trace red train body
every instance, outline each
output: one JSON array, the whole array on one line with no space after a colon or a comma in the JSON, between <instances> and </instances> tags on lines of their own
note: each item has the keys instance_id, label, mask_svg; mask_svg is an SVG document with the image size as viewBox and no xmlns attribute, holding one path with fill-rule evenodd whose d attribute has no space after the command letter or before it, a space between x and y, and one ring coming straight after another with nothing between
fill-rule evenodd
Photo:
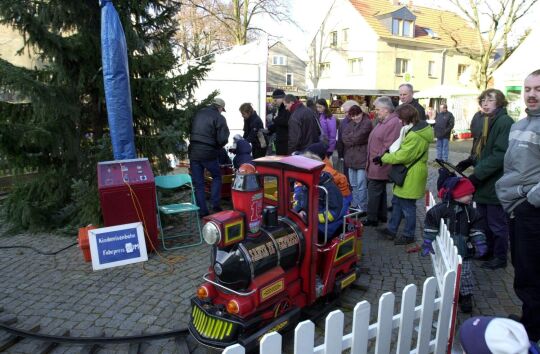
<instances>
[{"instance_id":1,"label":"red train body","mask_svg":"<svg viewBox=\"0 0 540 354\"><path fill-rule=\"evenodd\" d=\"M324 165L320 162L299 156L279 157L262 157L254 161L257 171L241 170L233 182L232 195L234 210L220 212L206 217L202 235L212 247L211 265L207 274L203 275L204 283L197 289L197 296L193 298L189 330L196 340L205 345L220 348L239 342L249 350L255 348L265 333L285 330L295 326L305 309L338 294L356 279L361 252L362 224L350 216L345 216L345 227L340 227L335 235L319 235L317 214L319 191L317 185ZM293 186L297 181L308 187L308 216L304 219L292 209Z\"/></svg>"}]
</instances>

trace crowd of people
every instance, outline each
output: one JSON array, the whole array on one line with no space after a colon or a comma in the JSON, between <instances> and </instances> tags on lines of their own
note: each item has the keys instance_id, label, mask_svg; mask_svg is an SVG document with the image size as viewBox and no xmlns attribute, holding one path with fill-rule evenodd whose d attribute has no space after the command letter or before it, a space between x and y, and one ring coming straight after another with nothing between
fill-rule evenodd
<instances>
[{"instance_id":1,"label":"crowd of people","mask_svg":"<svg viewBox=\"0 0 540 354\"><path fill-rule=\"evenodd\" d=\"M335 220L348 211L354 211L363 216L362 223L367 227L386 226L376 230L399 246L416 242L416 201L424 197L427 183L429 146L436 137L437 158L444 161L449 159L449 141L455 118L444 103L436 115L429 110L427 114L415 98L410 83L399 86L400 104L396 107L390 97L380 96L373 103L375 119L371 119L358 102L350 100L340 105L345 118L338 120L331 112L326 100L320 99L306 105L297 98L278 89L273 92L273 104L264 129L262 121L249 103L242 104L239 111L244 119L244 135L235 137L235 166L272 152L278 155L302 154L326 163L320 181L333 192L332 210L324 210L326 203L320 203L319 218L321 223ZM496 89L486 89L478 98L479 110L472 119L471 129L474 140L470 156L457 164L454 171L441 168L438 184L440 203L427 212L423 236L422 256L433 252L433 243L438 233L438 222L444 219L463 259L460 293L461 311L472 312L473 279L471 258L483 259L482 267L492 270L508 266L508 248L515 271L514 289L523 303L522 315L515 318L523 324L530 340L540 341L540 261L536 254L540 246L540 69L525 78L524 91L527 117L516 122L508 116L506 109L508 103L503 93ZM201 216L208 215L204 192L204 168L213 176L210 197L212 211L220 211L219 151L227 144L229 133L225 119L221 114L225 109L225 102L217 97L211 106L201 110L193 120L189 150L190 166ZM302 187L299 184L294 206L301 210ZM387 207L387 183L392 183L391 208ZM334 168L330 158L336 154L339 164Z\"/></svg>"}]
</instances>

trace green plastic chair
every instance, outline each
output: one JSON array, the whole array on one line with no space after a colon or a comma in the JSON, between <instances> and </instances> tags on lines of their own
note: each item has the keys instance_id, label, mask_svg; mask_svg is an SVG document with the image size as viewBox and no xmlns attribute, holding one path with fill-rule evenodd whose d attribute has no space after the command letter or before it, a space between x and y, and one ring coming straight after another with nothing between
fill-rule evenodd
<instances>
[{"instance_id":1,"label":"green plastic chair","mask_svg":"<svg viewBox=\"0 0 540 354\"><path fill-rule=\"evenodd\" d=\"M190 174L177 174L173 175L155 176L158 225L163 248L167 250L185 248L202 244L201 226L198 214L199 208L196 204L195 200L194 189ZM173 217L176 215L188 217L189 221L184 227L188 227L187 231L174 232L170 235L166 235L165 230L169 229L168 225L164 225L164 216ZM195 237L195 242L187 243L181 243L173 247L167 246L168 241L193 236L192 230L196 224L198 235L198 242ZM188 201L186 193L190 196ZM165 204L166 201L173 203ZM166 195L171 195L167 199Z\"/></svg>"}]
</instances>

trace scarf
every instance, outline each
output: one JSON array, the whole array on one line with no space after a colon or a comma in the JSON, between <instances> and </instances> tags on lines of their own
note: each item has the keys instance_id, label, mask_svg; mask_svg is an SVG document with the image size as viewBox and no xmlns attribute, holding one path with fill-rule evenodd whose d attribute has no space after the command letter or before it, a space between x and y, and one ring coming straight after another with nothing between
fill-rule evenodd
<instances>
[{"instance_id":1,"label":"scarf","mask_svg":"<svg viewBox=\"0 0 540 354\"><path fill-rule=\"evenodd\" d=\"M412 122L411 124L406 125L401 128L399 137L397 139L390 147L389 150L390 153L392 153L398 150L400 147L406 135L413 126Z\"/></svg>"}]
</instances>

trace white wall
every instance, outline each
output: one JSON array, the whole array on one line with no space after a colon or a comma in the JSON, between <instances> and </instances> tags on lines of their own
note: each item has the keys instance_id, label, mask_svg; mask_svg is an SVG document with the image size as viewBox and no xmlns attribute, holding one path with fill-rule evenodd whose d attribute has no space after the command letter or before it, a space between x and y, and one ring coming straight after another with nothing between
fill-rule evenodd
<instances>
[{"instance_id":1,"label":"white wall","mask_svg":"<svg viewBox=\"0 0 540 354\"><path fill-rule=\"evenodd\" d=\"M226 104L226 110L223 114L227 120L228 126L231 132L230 142L235 134L243 135L243 119L239 111L241 103L249 102L264 122L266 106L266 69L268 48L266 38L257 42L253 42L243 46L237 46L226 52L215 56L215 60L211 70L195 92L195 98L199 100L204 99L215 90L221 92L217 95L224 99Z\"/></svg>"},{"instance_id":2,"label":"white wall","mask_svg":"<svg viewBox=\"0 0 540 354\"><path fill-rule=\"evenodd\" d=\"M359 13L348 0L337 0L332 8L324 27L323 32L319 31L317 34L317 46L319 46L321 33L326 37L323 40L323 54L321 62L331 62L331 68L328 75L320 78L317 89L330 89L334 88L345 89L372 89L376 87L377 46L377 36ZM363 58L363 72L360 74L350 74L348 60L353 58ZM338 31L338 45L334 48L329 47L330 40L328 34L333 31ZM343 34L342 29L349 28L348 40L347 44L343 43ZM321 49L317 47L317 53Z\"/></svg>"}]
</instances>

